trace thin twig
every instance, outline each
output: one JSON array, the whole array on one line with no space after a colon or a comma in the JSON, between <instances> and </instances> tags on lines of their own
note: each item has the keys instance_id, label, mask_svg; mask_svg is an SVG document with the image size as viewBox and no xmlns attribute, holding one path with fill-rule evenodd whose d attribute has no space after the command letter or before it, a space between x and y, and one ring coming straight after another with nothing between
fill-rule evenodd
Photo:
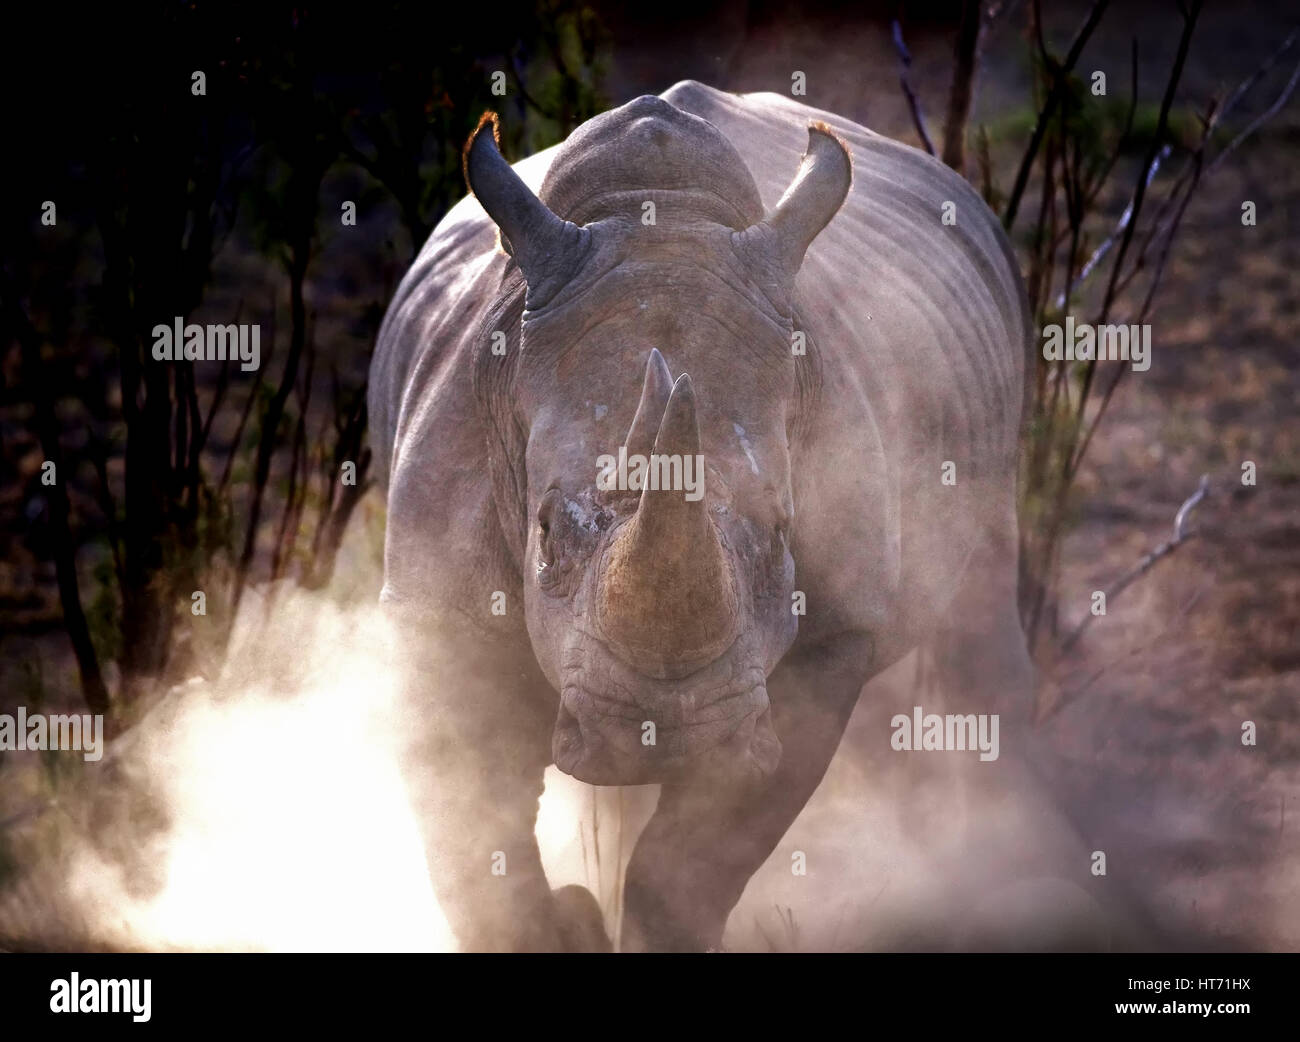
<instances>
[{"instance_id":1,"label":"thin twig","mask_svg":"<svg viewBox=\"0 0 1300 1042\"><path fill-rule=\"evenodd\" d=\"M1105 604L1108 609L1114 598L1153 567L1159 561L1198 534L1195 530L1187 530L1186 523L1190 512L1210 494L1208 475L1202 475L1197 490L1182 503L1175 517L1173 538L1160 544L1144 556L1127 572L1104 592ZM1061 645L1062 654L1067 653L1080 638L1087 627L1098 617L1089 612L1082 619Z\"/></svg>"},{"instance_id":2,"label":"thin twig","mask_svg":"<svg viewBox=\"0 0 1300 1042\"><path fill-rule=\"evenodd\" d=\"M1267 74L1294 45L1300 36L1300 29L1291 32L1276 51L1250 76L1242 82L1224 102L1220 109L1220 120L1225 117L1248 92Z\"/></svg>"},{"instance_id":3,"label":"thin twig","mask_svg":"<svg viewBox=\"0 0 1300 1042\"><path fill-rule=\"evenodd\" d=\"M1245 140L1258 130L1263 124L1277 114L1293 94L1300 79L1300 64L1298 64L1283 91L1271 106L1255 119L1216 156L1210 165L1207 172L1211 172Z\"/></svg>"},{"instance_id":4,"label":"thin twig","mask_svg":"<svg viewBox=\"0 0 1300 1042\"><path fill-rule=\"evenodd\" d=\"M524 85L524 79L517 55L513 52L510 56L510 71L513 75L516 87L524 101L545 118L560 122L561 115L553 112L531 95Z\"/></svg>"},{"instance_id":5,"label":"thin twig","mask_svg":"<svg viewBox=\"0 0 1300 1042\"><path fill-rule=\"evenodd\" d=\"M239 454L248 420L260 396L265 373L269 368L274 358L277 329L277 322L274 291L270 294L267 348L264 359L255 374L252 386L247 395L220 478L216 487L215 496L220 499L225 492L231 479L235 461Z\"/></svg>"},{"instance_id":6,"label":"thin twig","mask_svg":"<svg viewBox=\"0 0 1300 1042\"><path fill-rule=\"evenodd\" d=\"M1071 45L1064 63L1054 70L1052 88L1037 118L1030 141L1022 158L1003 218L1003 228L1009 231L1013 225L1018 211L1021 197L1025 191L1033 164L1056 108L1065 92L1065 85L1086 43L1108 5L1108 0L1097 0ZM1041 35L1041 17L1037 17L1039 31Z\"/></svg>"},{"instance_id":7,"label":"thin twig","mask_svg":"<svg viewBox=\"0 0 1300 1042\"><path fill-rule=\"evenodd\" d=\"M1112 233L1099 245L1082 268L1075 282L1075 288L1089 277L1127 228L1133 217L1135 199L1131 198ZM1145 183L1148 187L1157 174L1162 163L1171 154L1171 146L1166 144L1157 155L1146 176ZM1055 300L1055 308L1060 309L1065 306L1066 295L1063 291Z\"/></svg>"},{"instance_id":8,"label":"thin twig","mask_svg":"<svg viewBox=\"0 0 1300 1042\"><path fill-rule=\"evenodd\" d=\"M1081 684L1065 693L1039 718L1038 722L1058 712L1073 701L1104 675L1121 663L1146 651L1159 640L1178 622L1185 618L1213 583L1211 579L1205 581L1151 639L1129 650L1119 658L1102 666L1094 672Z\"/></svg>"},{"instance_id":9,"label":"thin twig","mask_svg":"<svg viewBox=\"0 0 1300 1042\"><path fill-rule=\"evenodd\" d=\"M907 99L913 122L926 152L932 156L936 156L936 151L927 131L919 101L910 84L908 73L912 59L903 39L901 26L898 20L894 20L892 24L893 41L900 58L900 84Z\"/></svg>"},{"instance_id":10,"label":"thin twig","mask_svg":"<svg viewBox=\"0 0 1300 1042\"><path fill-rule=\"evenodd\" d=\"M1192 34L1200 11L1201 2L1196 0L1185 20L1173 66L1168 79L1151 145L1134 195L1132 220L1125 228L1102 306L1098 324L1104 323L1116 294L1116 284L1133 237L1136 219L1140 213L1145 196L1148 174L1164 146L1163 139L1167 130L1169 113L1179 84L1189 48ZM1095 367L1089 368L1089 377Z\"/></svg>"}]
</instances>

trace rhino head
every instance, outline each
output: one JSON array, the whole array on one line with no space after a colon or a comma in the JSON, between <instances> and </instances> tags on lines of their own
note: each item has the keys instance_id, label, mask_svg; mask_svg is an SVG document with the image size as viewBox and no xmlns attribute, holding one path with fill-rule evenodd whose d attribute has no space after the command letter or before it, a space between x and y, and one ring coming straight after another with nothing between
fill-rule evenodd
<instances>
[{"instance_id":1,"label":"rhino head","mask_svg":"<svg viewBox=\"0 0 1300 1042\"><path fill-rule=\"evenodd\" d=\"M765 681L795 639L792 456L812 378L809 358L794 352L793 282L810 244L842 204L852 180L848 151L826 127L813 124L802 165L782 199L765 214L753 178L734 148L709 122L646 96L585 123L560 147L538 195L531 191L497 150L494 117L486 117L465 149L465 171L471 189L497 227L527 290L508 357L480 351L475 382L506 452L493 481L524 581L527 625L535 656L561 698L551 746L559 769L595 785L690 779L755 780L773 772L781 756Z\"/></svg>"}]
</instances>

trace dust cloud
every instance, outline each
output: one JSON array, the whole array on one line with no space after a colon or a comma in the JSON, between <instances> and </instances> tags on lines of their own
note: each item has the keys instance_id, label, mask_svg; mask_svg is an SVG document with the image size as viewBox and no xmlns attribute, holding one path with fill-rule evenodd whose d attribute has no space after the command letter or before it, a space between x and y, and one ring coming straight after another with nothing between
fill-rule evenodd
<instances>
[{"instance_id":1,"label":"dust cloud","mask_svg":"<svg viewBox=\"0 0 1300 1042\"><path fill-rule=\"evenodd\" d=\"M358 951L448 951L456 946L431 889L418 825L408 804L398 762L403 727L390 637L378 606L341 607L326 595L287 588L248 594L221 675L210 681L196 678L171 690L110 750L109 770L89 782L96 790L76 818L87 830L60 829L61 859L33 868L40 884L30 881L0 907L0 935L15 938L16 904L38 900L59 906L24 910L26 920L48 937L17 937L39 946L58 935L113 948L159 950ZM600 893L613 911L618 839L612 819L603 838L593 814L595 790L550 769L537 835L553 886L576 881Z\"/></svg>"},{"instance_id":2,"label":"dust cloud","mask_svg":"<svg viewBox=\"0 0 1300 1042\"><path fill-rule=\"evenodd\" d=\"M0 936L14 938L14 901L40 900L64 931L33 922L41 943L150 950L445 951L456 947L430 886L420 834L398 769L402 735L413 724L399 713L393 647L377 605L341 606L328 595L287 588L249 594L220 675L170 690L110 750L105 771L90 776L91 806L78 818L86 828L60 831L61 858L32 868L46 879L36 898L21 886L0 908ZM730 950L769 951L1083 947L1095 951L1152 944L1141 914L1116 881L1088 879L1089 847L1039 792L985 787L977 755L902 753L889 748L889 718L915 703L911 656L868 687L824 783L747 889L729 922L723 945ZM622 872L657 797L657 786L595 789L549 769L536 831L551 887L579 882L595 894L616 937L622 910Z\"/></svg>"}]
</instances>

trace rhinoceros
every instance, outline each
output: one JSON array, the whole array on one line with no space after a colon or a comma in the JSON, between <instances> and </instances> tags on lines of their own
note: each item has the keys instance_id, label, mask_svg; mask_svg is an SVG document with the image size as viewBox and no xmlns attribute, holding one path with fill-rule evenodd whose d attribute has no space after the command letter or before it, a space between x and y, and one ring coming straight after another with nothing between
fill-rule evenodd
<instances>
[{"instance_id":1,"label":"rhinoceros","mask_svg":"<svg viewBox=\"0 0 1300 1042\"><path fill-rule=\"evenodd\" d=\"M609 946L589 893L548 888L533 830L547 766L599 786L660 784L658 803L626 866L622 950L718 949L730 910L822 780L865 682L927 641L953 678L951 704L1001 715L1002 766L1028 724L1032 671L1017 613L1017 461L1031 347L1030 318L1016 260L998 221L964 179L928 155L837 116L771 93L733 95L690 81L592 117L558 145L511 165L500 155L495 115L486 115L463 152L469 195L437 226L395 294L378 338L369 393L372 441L388 498L383 606L393 620L412 722L408 777L437 896L462 949L527 950Z\"/></svg>"}]
</instances>

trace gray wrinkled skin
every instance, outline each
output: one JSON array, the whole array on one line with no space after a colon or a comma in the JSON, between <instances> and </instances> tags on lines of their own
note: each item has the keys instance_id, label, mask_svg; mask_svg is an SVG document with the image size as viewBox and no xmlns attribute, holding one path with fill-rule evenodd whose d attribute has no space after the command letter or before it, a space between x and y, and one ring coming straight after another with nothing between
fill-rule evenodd
<instances>
[{"instance_id":1,"label":"gray wrinkled skin","mask_svg":"<svg viewBox=\"0 0 1300 1042\"><path fill-rule=\"evenodd\" d=\"M863 684L924 640L937 640L964 712L1003 712L1003 747L1014 749L1032 676L1015 614L1015 474L1029 339L1025 298L1014 258L996 220L965 181L933 159L840 118L770 93L736 97L687 81L594 118L559 145L507 168L484 127L466 152L473 195L457 205L431 236L390 305L371 368L370 429L389 497L383 601L400 630L409 701L420 719L408 772L440 901L466 949L607 947L591 901L551 898L531 830L547 764L597 784L663 783L659 807L634 851L627 875L623 949L716 948L731 907L821 780ZM693 504L674 491L610 492L597 489L597 457L623 446L704 455L706 496ZM506 876L490 875L494 852L506 854ZM944 202L956 203L956 225L940 223ZM944 462L955 464L956 485L940 483ZM806 615L791 612L795 590L806 598ZM490 611L495 591L504 594L505 614Z\"/></svg>"}]
</instances>

